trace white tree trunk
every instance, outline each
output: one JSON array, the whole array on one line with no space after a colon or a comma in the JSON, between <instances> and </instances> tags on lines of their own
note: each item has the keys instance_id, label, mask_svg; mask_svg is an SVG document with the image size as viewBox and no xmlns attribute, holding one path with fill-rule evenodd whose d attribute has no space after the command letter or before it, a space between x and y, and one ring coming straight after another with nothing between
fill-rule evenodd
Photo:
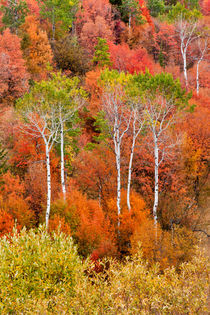
<instances>
[{"instance_id":1,"label":"white tree trunk","mask_svg":"<svg viewBox=\"0 0 210 315\"><path fill-rule=\"evenodd\" d=\"M199 95L199 65L201 60L200 59L197 63L196 76L196 85L197 95Z\"/></svg>"},{"instance_id":2,"label":"white tree trunk","mask_svg":"<svg viewBox=\"0 0 210 315\"><path fill-rule=\"evenodd\" d=\"M61 182L63 195L64 201L66 198L66 193L65 178L65 174L64 157L64 129L63 122L60 116L60 120L61 132L60 134L61 138Z\"/></svg>"},{"instance_id":3,"label":"white tree trunk","mask_svg":"<svg viewBox=\"0 0 210 315\"><path fill-rule=\"evenodd\" d=\"M127 194L127 204L129 212L131 210L130 199L130 190L131 182L132 166L133 158L134 154L135 142L136 139L135 132L134 130L132 145L130 157L128 173L128 177Z\"/></svg>"},{"instance_id":4,"label":"white tree trunk","mask_svg":"<svg viewBox=\"0 0 210 315\"><path fill-rule=\"evenodd\" d=\"M201 63L203 59L207 48L208 46L208 42L206 38L205 40L205 44L203 48L201 48L201 44L199 40L198 42L199 48L201 55L199 60L198 58L196 73L196 85L197 95L199 95L199 69L200 61Z\"/></svg>"},{"instance_id":5,"label":"white tree trunk","mask_svg":"<svg viewBox=\"0 0 210 315\"><path fill-rule=\"evenodd\" d=\"M157 212L158 204L159 186L159 178L158 174L159 164L159 158L158 145L156 135L154 138L154 146L155 164L155 186L154 197L153 214L155 228L157 225Z\"/></svg>"},{"instance_id":6,"label":"white tree trunk","mask_svg":"<svg viewBox=\"0 0 210 315\"><path fill-rule=\"evenodd\" d=\"M51 204L51 179L50 162L50 154L48 144L45 144L46 148L46 156L47 172L47 202L46 219L46 227L48 230L49 220Z\"/></svg>"},{"instance_id":7,"label":"white tree trunk","mask_svg":"<svg viewBox=\"0 0 210 315\"><path fill-rule=\"evenodd\" d=\"M131 34L131 13L129 13L129 25L128 23L129 29L129 38Z\"/></svg>"},{"instance_id":8,"label":"white tree trunk","mask_svg":"<svg viewBox=\"0 0 210 315\"><path fill-rule=\"evenodd\" d=\"M120 221L119 217L121 213L121 163L120 148L120 144L117 139L117 143L116 160L117 176L117 203L118 219L118 228L120 225Z\"/></svg>"},{"instance_id":9,"label":"white tree trunk","mask_svg":"<svg viewBox=\"0 0 210 315\"><path fill-rule=\"evenodd\" d=\"M188 87L188 82L187 67L187 62L186 55L186 51L184 50L182 54L183 58L183 66L185 81L186 87Z\"/></svg>"}]
</instances>

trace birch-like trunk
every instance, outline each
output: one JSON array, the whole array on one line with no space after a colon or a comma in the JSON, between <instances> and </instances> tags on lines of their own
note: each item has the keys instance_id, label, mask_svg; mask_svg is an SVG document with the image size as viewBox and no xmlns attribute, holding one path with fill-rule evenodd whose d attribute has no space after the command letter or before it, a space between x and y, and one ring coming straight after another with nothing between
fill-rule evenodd
<instances>
[{"instance_id":1,"label":"birch-like trunk","mask_svg":"<svg viewBox=\"0 0 210 315\"><path fill-rule=\"evenodd\" d=\"M197 95L199 95L199 65L201 60L200 59L197 63L196 72L196 87Z\"/></svg>"},{"instance_id":2,"label":"birch-like trunk","mask_svg":"<svg viewBox=\"0 0 210 315\"><path fill-rule=\"evenodd\" d=\"M185 48L182 54L183 58L183 66L185 81L186 87L188 87L188 82L187 67L187 62L186 55L186 51Z\"/></svg>"},{"instance_id":3,"label":"birch-like trunk","mask_svg":"<svg viewBox=\"0 0 210 315\"><path fill-rule=\"evenodd\" d=\"M201 55L199 59L198 60L196 70L196 87L197 95L199 95L199 69L200 61L201 63L203 59L207 48L207 39L205 40L205 44L202 50L201 46L200 41L198 42L199 48Z\"/></svg>"},{"instance_id":4,"label":"birch-like trunk","mask_svg":"<svg viewBox=\"0 0 210 315\"><path fill-rule=\"evenodd\" d=\"M128 23L129 29L129 38L131 34L131 13L129 13L129 25Z\"/></svg>"},{"instance_id":5,"label":"birch-like trunk","mask_svg":"<svg viewBox=\"0 0 210 315\"><path fill-rule=\"evenodd\" d=\"M60 114L60 124L61 130L60 134L61 138L61 182L63 195L64 201L66 198L66 193L65 178L65 174L64 157L64 127L63 122Z\"/></svg>"},{"instance_id":6,"label":"birch-like trunk","mask_svg":"<svg viewBox=\"0 0 210 315\"><path fill-rule=\"evenodd\" d=\"M47 172L47 201L46 218L46 227L48 230L49 220L51 204L51 179L50 162L50 155L49 148L47 143L45 143L46 152L46 156Z\"/></svg>"},{"instance_id":7,"label":"birch-like trunk","mask_svg":"<svg viewBox=\"0 0 210 315\"><path fill-rule=\"evenodd\" d=\"M116 159L117 177L117 202L118 220L118 227L120 226L120 222L119 217L121 213L121 179L121 161L120 148L120 144L119 129L117 129L117 140L115 154L116 152Z\"/></svg>"},{"instance_id":8,"label":"birch-like trunk","mask_svg":"<svg viewBox=\"0 0 210 315\"><path fill-rule=\"evenodd\" d=\"M154 138L154 146L155 164L155 184L154 199L153 212L154 224L156 228L157 226L157 211L158 205L159 187L159 178L158 174L159 162L159 158L158 145L156 135Z\"/></svg>"},{"instance_id":9,"label":"birch-like trunk","mask_svg":"<svg viewBox=\"0 0 210 315\"><path fill-rule=\"evenodd\" d=\"M130 193L131 179L132 171L132 167L134 152L136 136L135 134L135 130L134 128L133 137L132 146L131 151L129 164L128 175L127 193L127 204L129 212L131 210L130 199Z\"/></svg>"}]
</instances>

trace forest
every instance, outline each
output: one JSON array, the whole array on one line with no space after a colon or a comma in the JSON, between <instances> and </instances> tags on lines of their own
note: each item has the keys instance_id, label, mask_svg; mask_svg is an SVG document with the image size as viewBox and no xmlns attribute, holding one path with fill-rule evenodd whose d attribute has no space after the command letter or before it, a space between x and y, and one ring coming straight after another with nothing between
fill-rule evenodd
<instances>
[{"instance_id":1,"label":"forest","mask_svg":"<svg viewBox=\"0 0 210 315\"><path fill-rule=\"evenodd\" d=\"M0 314L207 314L208 263L201 251L201 239L209 239L209 140L210 130L208 121L210 108L209 53L210 0L1 0L0 11L0 254Z\"/></svg>"}]
</instances>

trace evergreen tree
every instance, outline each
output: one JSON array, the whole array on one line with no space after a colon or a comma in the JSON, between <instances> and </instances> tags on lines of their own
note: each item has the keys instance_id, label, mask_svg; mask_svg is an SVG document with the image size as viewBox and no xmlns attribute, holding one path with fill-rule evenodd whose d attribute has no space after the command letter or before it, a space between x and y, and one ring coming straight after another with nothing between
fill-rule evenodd
<instances>
[{"instance_id":1,"label":"evergreen tree","mask_svg":"<svg viewBox=\"0 0 210 315\"><path fill-rule=\"evenodd\" d=\"M106 39L105 39L98 37L98 42L96 46L95 47L95 51L93 59L93 62L94 64L99 66L100 67L109 66L113 63L110 60L109 45L108 47L107 43Z\"/></svg>"}]
</instances>

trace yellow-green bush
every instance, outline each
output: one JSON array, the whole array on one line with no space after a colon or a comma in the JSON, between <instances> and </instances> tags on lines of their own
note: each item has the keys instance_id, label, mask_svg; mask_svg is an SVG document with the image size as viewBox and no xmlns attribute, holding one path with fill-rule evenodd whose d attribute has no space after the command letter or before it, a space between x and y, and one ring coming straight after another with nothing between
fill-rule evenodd
<instances>
[{"instance_id":1,"label":"yellow-green bush","mask_svg":"<svg viewBox=\"0 0 210 315\"><path fill-rule=\"evenodd\" d=\"M79 258L75 247L71 238L59 232L50 234L46 232L45 227L40 227L37 231L33 230L27 231L24 229L18 234L15 230L12 236L6 236L0 239L0 314L5 313L20 313L24 311L25 305L31 300L42 299L47 300L59 295L67 290L69 296L73 295L75 291L76 280L82 269L82 264Z\"/></svg>"},{"instance_id":2,"label":"yellow-green bush","mask_svg":"<svg viewBox=\"0 0 210 315\"><path fill-rule=\"evenodd\" d=\"M203 314L206 310L206 304L208 284L208 278L207 261L203 256L197 253L192 261L181 265L178 273L174 267L165 269L164 273L160 272L158 264L151 267L142 259L141 250L137 255L123 263L111 262L109 270L106 275L97 275L94 284L90 285L83 282L81 287L77 287L77 295L71 300L74 301L70 314L149 314Z\"/></svg>"},{"instance_id":3,"label":"yellow-green bush","mask_svg":"<svg viewBox=\"0 0 210 315\"><path fill-rule=\"evenodd\" d=\"M0 314L7 314L98 314L177 314L203 314L206 310L206 304L208 281L207 261L198 251L190 262L181 264L178 271L173 267L160 271L158 263L152 266L143 259L141 249L135 256L127 258L124 262L108 259L105 263L104 271L98 275L93 273L94 267L89 260L82 263L79 259L71 239L58 232L50 235L41 227L36 233L32 230L28 232L24 230L18 235L16 234L10 238L0 239Z\"/></svg>"}]
</instances>

